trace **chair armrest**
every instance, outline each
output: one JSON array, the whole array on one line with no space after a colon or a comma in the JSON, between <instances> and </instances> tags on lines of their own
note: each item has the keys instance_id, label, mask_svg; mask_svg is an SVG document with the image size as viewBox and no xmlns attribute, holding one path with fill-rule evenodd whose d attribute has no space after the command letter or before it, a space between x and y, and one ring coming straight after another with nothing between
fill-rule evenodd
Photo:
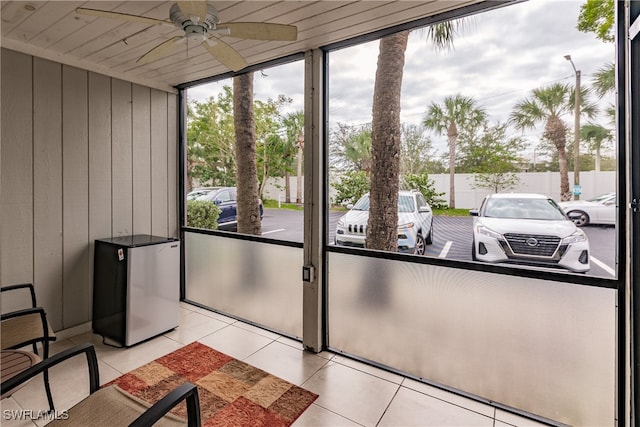
<instances>
[{"instance_id":1,"label":"chair armrest","mask_svg":"<svg viewBox=\"0 0 640 427\"><path fill-rule=\"evenodd\" d=\"M0 292L4 292L21 289L25 288L29 288L32 303L32 307L36 308L36 300L35 291L33 285L30 283L24 283L26 284L21 284L11 285L3 287L0 288Z\"/></svg>"},{"instance_id":2,"label":"chair armrest","mask_svg":"<svg viewBox=\"0 0 640 427\"><path fill-rule=\"evenodd\" d=\"M40 362L2 383L0 387L2 396L3 395L37 375L46 371L52 367L70 358L85 352L89 370L90 394L99 389L99 375L97 358L93 345L89 343L85 343L59 353L52 356Z\"/></svg>"},{"instance_id":3,"label":"chair armrest","mask_svg":"<svg viewBox=\"0 0 640 427\"><path fill-rule=\"evenodd\" d=\"M200 407L197 387L193 384L186 382L172 391L152 406L128 426L131 427L146 427L151 426L159 420L181 401L186 399L187 411L187 421L189 427L199 427L201 424Z\"/></svg>"}]
</instances>

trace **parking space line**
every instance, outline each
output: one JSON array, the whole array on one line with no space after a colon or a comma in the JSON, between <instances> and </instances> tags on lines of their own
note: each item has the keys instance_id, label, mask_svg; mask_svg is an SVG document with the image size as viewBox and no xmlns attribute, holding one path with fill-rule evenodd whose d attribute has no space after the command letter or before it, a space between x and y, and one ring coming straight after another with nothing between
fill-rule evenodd
<instances>
[{"instance_id":1,"label":"parking space line","mask_svg":"<svg viewBox=\"0 0 640 427\"><path fill-rule=\"evenodd\" d=\"M597 265L608 273L612 276L615 277L616 274L614 269L610 267L606 264L596 258L592 256L591 257L591 261Z\"/></svg>"},{"instance_id":2,"label":"parking space line","mask_svg":"<svg viewBox=\"0 0 640 427\"><path fill-rule=\"evenodd\" d=\"M447 255L451 247L453 242L451 241L447 241L440 254L439 253L439 258L446 258Z\"/></svg>"},{"instance_id":3,"label":"parking space line","mask_svg":"<svg viewBox=\"0 0 640 427\"><path fill-rule=\"evenodd\" d=\"M285 229L275 229L277 230L265 231L267 232L262 232L262 235L271 234L269 233L274 233L282 231L285 231Z\"/></svg>"}]
</instances>

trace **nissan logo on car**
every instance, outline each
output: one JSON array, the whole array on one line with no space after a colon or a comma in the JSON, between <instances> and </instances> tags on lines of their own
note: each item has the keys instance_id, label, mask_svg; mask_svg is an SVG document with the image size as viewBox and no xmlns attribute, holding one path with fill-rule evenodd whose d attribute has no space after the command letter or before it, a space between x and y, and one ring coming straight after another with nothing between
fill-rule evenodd
<instances>
[{"instance_id":1,"label":"nissan logo on car","mask_svg":"<svg viewBox=\"0 0 640 427\"><path fill-rule=\"evenodd\" d=\"M538 246L538 240L532 237L533 238L528 238L526 241L527 245L531 247L535 247Z\"/></svg>"}]
</instances>

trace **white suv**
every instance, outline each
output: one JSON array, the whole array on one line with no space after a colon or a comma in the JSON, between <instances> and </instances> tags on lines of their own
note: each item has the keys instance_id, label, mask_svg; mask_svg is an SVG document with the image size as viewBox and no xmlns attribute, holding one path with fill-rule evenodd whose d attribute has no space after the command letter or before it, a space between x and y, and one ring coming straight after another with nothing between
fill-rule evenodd
<instances>
[{"instance_id":1,"label":"white suv","mask_svg":"<svg viewBox=\"0 0 640 427\"><path fill-rule=\"evenodd\" d=\"M587 272L590 268L589 243L587 237L564 213L554 200L546 196L537 194L493 194L484 198L479 210L470 210L470 214L474 217L472 259L487 262L509 262L563 268L576 272Z\"/></svg>"},{"instance_id":2,"label":"white suv","mask_svg":"<svg viewBox=\"0 0 640 427\"><path fill-rule=\"evenodd\" d=\"M432 229L433 217L431 208L421 193L417 191L400 191L398 197L398 252L410 253L423 255L425 251L425 245L433 243L433 233ZM369 213L369 194L367 193L358 200L354 206L349 205L350 211L339 219L336 230L335 241L336 245L356 247L364 247Z\"/></svg>"}]
</instances>

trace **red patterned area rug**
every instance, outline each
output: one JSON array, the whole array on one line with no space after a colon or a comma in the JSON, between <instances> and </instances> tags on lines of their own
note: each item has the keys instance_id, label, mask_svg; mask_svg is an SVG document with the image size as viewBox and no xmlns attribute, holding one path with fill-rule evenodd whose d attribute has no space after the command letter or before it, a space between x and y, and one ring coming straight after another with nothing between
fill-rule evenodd
<instances>
[{"instance_id":1,"label":"red patterned area rug","mask_svg":"<svg viewBox=\"0 0 640 427\"><path fill-rule=\"evenodd\" d=\"M226 355L198 342L194 342L123 375L108 384L116 384L124 390L148 403L153 404L174 388L187 381L197 385L203 426L290 426L319 395L315 394L255 367ZM182 418L186 418L186 406L183 402L171 412Z\"/></svg>"}]
</instances>

